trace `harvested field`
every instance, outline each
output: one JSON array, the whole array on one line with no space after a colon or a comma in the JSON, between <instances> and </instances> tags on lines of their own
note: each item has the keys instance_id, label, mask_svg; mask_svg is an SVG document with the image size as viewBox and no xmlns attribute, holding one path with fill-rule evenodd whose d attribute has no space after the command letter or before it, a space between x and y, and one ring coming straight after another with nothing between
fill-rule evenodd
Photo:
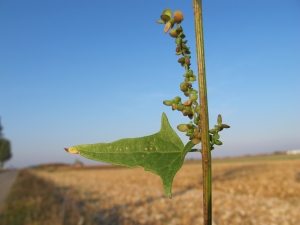
<instances>
[{"instance_id":1,"label":"harvested field","mask_svg":"<svg viewBox=\"0 0 300 225\"><path fill-rule=\"evenodd\" d=\"M160 178L140 168L130 169L125 168L111 169L74 170L36 171L34 173L51 181L67 195L94 214L95 218L93 224L123 224L127 225L137 224L158 225L162 224L179 225L202 224L202 179L201 164L185 164L176 176L173 185L173 198L169 199L165 196ZM275 224L285 225L299 224L300 218L300 182L298 178L300 171L300 159L284 160L257 162L213 163L213 224L248 225L266 224L270 225Z\"/></svg>"}]
</instances>

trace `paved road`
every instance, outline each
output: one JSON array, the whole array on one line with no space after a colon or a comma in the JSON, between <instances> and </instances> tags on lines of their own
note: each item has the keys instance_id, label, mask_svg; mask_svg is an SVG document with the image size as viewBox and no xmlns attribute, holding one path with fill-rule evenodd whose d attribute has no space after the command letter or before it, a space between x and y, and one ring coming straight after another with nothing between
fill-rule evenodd
<instances>
[{"instance_id":1,"label":"paved road","mask_svg":"<svg viewBox=\"0 0 300 225\"><path fill-rule=\"evenodd\" d=\"M14 171L10 171L0 172L0 207L0 211L3 204L9 192L10 188L14 181L18 172L17 170L12 170Z\"/></svg>"}]
</instances>

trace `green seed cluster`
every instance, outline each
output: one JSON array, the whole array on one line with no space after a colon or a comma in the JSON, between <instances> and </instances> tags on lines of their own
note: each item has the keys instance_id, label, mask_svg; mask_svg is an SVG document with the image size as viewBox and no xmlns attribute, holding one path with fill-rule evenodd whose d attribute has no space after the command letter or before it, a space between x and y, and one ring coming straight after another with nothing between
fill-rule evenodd
<instances>
[{"instance_id":1,"label":"green seed cluster","mask_svg":"<svg viewBox=\"0 0 300 225\"><path fill-rule=\"evenodd\" d=\"M210 142L211 150L212 150L215 148L212 146L217 145L222 145L222 142L219 140L220 138L219 132L223 130L225 128L230 128L230 126L222 123L222 117L219 113L217 120L218 125L215 125L214 128L209 130L210 136Z\"/></svg>"},{"instance_id":2,"label":"green seed cluster","mask_svg":"<svg viewBox=\"0 0 300 225\"><path fill-rule=\"evenodd\" d=\"M190 68L191 63L190 62L191 55L190 48L186 45L189 40L184 40L185 36L182 26L178 25L183 21L183 15L181 11L177 10L174 13L174 18L172 15L172 11L168 8L163 11L161 16L161 20L157 20L157 23L161 24L165 24L164 32L167 33L171 27L172 28L169 33L170 37L175 38L176 47L175 52L176 55L181 55L178 61L185 70L184 77L184 81L180 85L180 89L183 93L188 99L183 104L180 97L178 96L171 100L166 100L162 103L167 106L171 106L173 110L177 110L182 112L183 116L188 116L192 121L188 124L181 124L177 126L178 131L186 132L186 136L189 136L189 139L195 144L201 143L201 127L200 110L200 106L197 101L198 99L198 91L193 89L192 84L196 80L196 76ZM214 149L213 144L222 145L222 143L219 139L220 135L217 133L225 128L229 128L229 126L225 124L222 124L222 119L220 114L218 117L218 125L215 125L215 128L210 130L210 135L211 149ZM175 24L177 26L174 28L173 28Z\"/></svg>"}]
</instances>

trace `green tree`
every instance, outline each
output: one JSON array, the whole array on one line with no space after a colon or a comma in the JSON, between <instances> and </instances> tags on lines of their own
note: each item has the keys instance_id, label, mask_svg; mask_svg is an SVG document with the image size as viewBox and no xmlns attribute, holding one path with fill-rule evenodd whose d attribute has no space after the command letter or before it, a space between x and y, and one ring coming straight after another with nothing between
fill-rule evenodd
<instances>
[{"instance_id":1,"label":"green tree","mask_svg":"<svg viewBox=\"0 0 300 225\"><path fill-rule=\"evenodd\" d=\"M10 159L12 155L11 152L11 148L10 141L4 138L2 133L2 129L3 129L1 125L1 120L0 122L0 169L2 169L5 161L6 161Z\"/></svg>"}]
</instances>

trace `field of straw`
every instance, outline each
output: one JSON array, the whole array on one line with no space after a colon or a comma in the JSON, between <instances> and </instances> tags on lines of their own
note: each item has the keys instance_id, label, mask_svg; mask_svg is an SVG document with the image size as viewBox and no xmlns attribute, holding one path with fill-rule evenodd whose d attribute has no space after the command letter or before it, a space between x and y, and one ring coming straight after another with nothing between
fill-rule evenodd
<instances>
[{"instance_id":1,"label":"field of straw","mask_svg":"<svg viewBox=\"0 0 300 225\"><path fill-rule=\"evenodd\" d=\"M165 196L160 178L140 168L130 169L125 168L84 170L84 169L69 170L37 171L33 172L38 176L54 182L57 187L76 202L79 207L83 207L94 215L94 224L121 224L128 225L137 224L158 225L162 224L179 225L202 224L202 179L201 164L185 164L176 176L173 185L173 198L169 199ZM286 160L253 162L213 163L213 224L230 225L266 224L270 225L275 224L285 225L300 224L300 182L298 177L300 172L300 159ZM84 218L81 218L82 221L84 225Z\"/></svg>"}]
</instances>

